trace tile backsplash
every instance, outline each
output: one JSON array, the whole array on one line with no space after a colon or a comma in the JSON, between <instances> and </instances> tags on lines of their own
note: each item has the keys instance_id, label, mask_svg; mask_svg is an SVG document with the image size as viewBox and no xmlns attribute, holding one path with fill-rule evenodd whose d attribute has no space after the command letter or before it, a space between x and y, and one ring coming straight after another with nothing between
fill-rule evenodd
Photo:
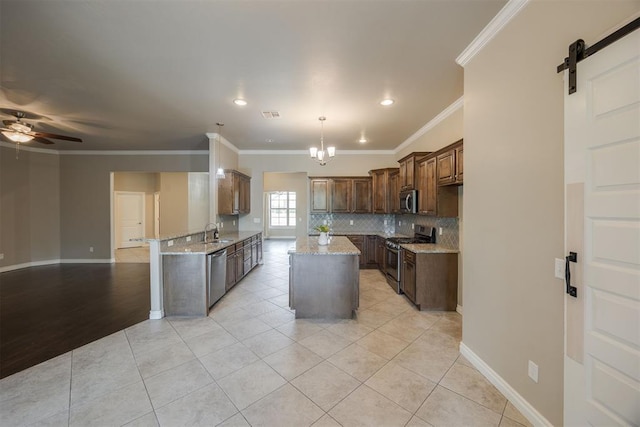
<instances>
[{"instance_id":1,"label":"tile backsplash","mask_svg":"<svg viewBox=\"0 0 640 427\"><path fill-rule=\"evenodd\" d=\"M333 233L366 232L378 233L383 232L389 234L397 233L412 236L415 232L411 225L422 225L436 228L436 242L446 247L459 249L459 223L458 218L439 218L417 215L404 214L400 215L356 214L311 214L309 222L309 234L318 233L313 229L319 225L325 224L329 225ZM443 234L438 234L438 228L442 228Z\"/></svg>"}]
</instances>

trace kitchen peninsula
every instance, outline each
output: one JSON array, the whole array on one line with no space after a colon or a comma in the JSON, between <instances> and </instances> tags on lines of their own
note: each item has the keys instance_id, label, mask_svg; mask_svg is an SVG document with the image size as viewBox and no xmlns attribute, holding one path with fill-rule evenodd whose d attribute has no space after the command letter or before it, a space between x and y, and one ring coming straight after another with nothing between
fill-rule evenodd
<instances>
[{"instance_id":1,"label":"kitchen peninsula","mask_svg":"<svg viewBox=\"0 0 640 427\"><path fill-rule=\"evenodd\" d=\"M360 252L347 237L339 236L332 237L328 245L318 245L318 237L310 236L296 240L295 248L289 250L289 289L290 307L296 311L295 318L352 318L359 304L359 258Z\"/></svg>"}]
</instances>

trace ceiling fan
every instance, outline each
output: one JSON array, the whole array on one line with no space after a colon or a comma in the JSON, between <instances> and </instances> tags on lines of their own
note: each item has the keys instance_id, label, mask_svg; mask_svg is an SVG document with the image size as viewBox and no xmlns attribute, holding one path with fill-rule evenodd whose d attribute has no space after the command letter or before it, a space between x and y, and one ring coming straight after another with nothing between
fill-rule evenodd
<instances>
[{"instance_id":1,"label":"ceiling fan","mask_svg":"<svg viewBox=\"0 0 640 427\"><path fill-rule=\"evenodd\" d=\"M17 111L9 113L17 119L15 120L3 120L4 127L0 128L0 133L9 140L18 144L34 141L44 144L54 144L54 142L46 138L49 138L75 142L82 142L82 139L68 136L42 132L37 132L33 130L33 125L20 120L26 117L25 113Z\"/></svg>"}]
</instances>

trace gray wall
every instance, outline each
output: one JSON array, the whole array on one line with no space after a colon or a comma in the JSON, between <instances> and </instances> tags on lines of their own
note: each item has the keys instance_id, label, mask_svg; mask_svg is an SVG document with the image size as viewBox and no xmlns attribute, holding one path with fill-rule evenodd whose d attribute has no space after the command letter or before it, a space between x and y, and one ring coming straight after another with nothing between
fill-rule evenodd
<instances>
[{"instance_id":1,"label":"gray wall","mask_svg":"<svg viewBox=\"0 0 640 427\"><path fill-rule=\"evenodd\" d=\"M567 56L569 44L580 38L593 44L610 28L638 11L639 1L532 1L492 40L465 67L464 135L465 139L464 230L465 261L463 343L485 362L554 425L563 425L563 281L554 278L554 259L564 256L563 99L566 88L561 74L556 73L556 67ZM527 375L528 359L539 365L539 383L534 383Z\"/></svg>"},{"instance_id":2,"label":"gray wall","mask_svg":"<svg viewBox=\"0 0 640 427\"><path fill-rule=\"evenodd\" d=\"M0 146L0 253L4 254L4 259L0 261L0 267L60 258L60 197L59 156L55 154L32 152L21 150L17 159L15 147Z\"/></svg>"},{"instance_id":3,"label":"gray wall","mask_svg":"<svg viewBox=\"0 0 640 427\"><path fill-rule=\"evenodd\" d=\"M137 172L208 172L208 154L177 155L60 155L60 211L61 259L107 259L111 258L110 243L110 173L120 171ZM88 250L91 245L95 248L92 254Z\"/></svg>"}]
</instances>

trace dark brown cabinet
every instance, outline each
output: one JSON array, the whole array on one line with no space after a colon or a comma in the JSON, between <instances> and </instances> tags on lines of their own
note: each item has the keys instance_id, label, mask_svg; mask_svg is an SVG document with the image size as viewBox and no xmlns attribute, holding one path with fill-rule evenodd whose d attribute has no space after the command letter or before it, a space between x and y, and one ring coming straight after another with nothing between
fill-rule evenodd
<instances>
[{"instance_id":1,"label":"dark brown cabinet","mask_svg":"<svg viewBox=\"0 0 640 427\"><path fill-rule=\"evenodd\" d=\"M399 162L399 182L401 191L416 189L416 184L415 179L417 176L417 161L421 158L429 154L429 152L414 152L397 161Z\"/></svg>"},{"instance_id":2,"label":"dark brown cabinet","mask_svg":"<svg viewBox=\"0 0 640 427\"><path fill-rule=\"evenodd\" d=\"M373 213L377 213L384 214L393 212L392 207L393 201L398 198L399 189L392 188L392 184L396 187L398 182L397 178L399 173L399 168L387 168L372 170L368 173L372 176L372 209ZM391 174L394 174L395 178L392 183Z\"/></svg>"},{"instance_id":3,"label":"dark brown cabinet","mask_svg":"<svg viewBox=\"0 0 640 427\"><path fill-rule=\"evenodd\" d=\"M237 283L262 261L262 234L260 233L252 237L239 242L234 245L227 247L227 266L225 287L227 291L233 287Z\"/></svg>"},{"instance_id":4,"label":"dark brown cabinet","mask_svg":"<svg viewBox=\"0 0 640 427\"><path fill-rule=\"evenodd\" d=\"M400 180L399 169L395 170L397 171L389 173L389 191L390 209L389 213L398 213L400 209L399 197L400 189Z\"/></svg>"},{"instance_id":5,"label":"dark brown cabinet","mask_svg":"<svg viewBox=\"0 0 640 427\"><path fill-rule=\"evenodd\" d=\"M355 177L315 178L310 178L311 206L311 213L372 213L372 205L371 188L372 182L370 177Z\"/></svg>"},{"instance_id":6,"label":"dark brown cabinet","mask_svg":"<svg viewBox=\"0 0 640 427\"><path fill-rule=\"evenodd\" d=\"M403 253L403 259L401 277L402 283L402 287L403 291L408 298L416 305L416 254L412 252L404 250Z\"/></svg>"},{"instance_id":7,"label":"dark brown cabinet","mask_svg":"<svg viewBox=\"0 0 640 427\"><path fill-rule=\"evenodd\" d=\"M362 269L366 267L366 257L364 240L364 236L358 236L347 236L353 245L361 252L359 256L359 268Z\"/></svg>"},{"instance_id":8,"label":"dark brown cabinet","mask_svg":"<svg viewBox=\"0 0 640 427\"><path fill-rule=\"evenodd\" d=\"M250 213L250 177L234 170L225 170L225 179L218 179L218 213L222 215L233 215Z\"/></svg>"},{"instance_id":9,"label":"dark brown cabinet","mask_svg":"<svg viewBox=\"0 0 640 427\"><path fill-rule=\"evenodd\" d=\"M330 202L329 198L330 194L329 187L330 180L326 178L314 178L310 180L311 203L311 213L330 213Z\"/></svg>"},{"instance_id":10,"label":"dark brown cabinet","mask_svg":"<svg viewBox=\"0 0 640 427\"><path fill-rule=\"evenodd\" d=\"M418 161L417 189L418 191L418 214L425 215L443 217L458 217L458 187L455 185L439 185L439 177L443 175L451 174L449 168L449 161L455 159L455 150L462 147L461 145L456 148L446 147L444 149L423 158ZM441 172L441 164L445 165L445 171ZM455 171L455 160L453 166Z\"/></svg>"},{"instance_id":11,"label":"dark brown cabinet","mask_svg":"<svg viewBox=\"0 0 640 427\"><path fill-rule=\"evenodd\" d=\"M380 236L376 236L376 263L379 270L385 273L386 263L386 249L385 238Z\"/></svg>"},{"instance_id":12,"label":"dark brown cabinet","mask_svg":"<svg viewBox=\"0 0 640 427\"><path fill-rule=\"evenodd\" d=\"M437 158L437 166L438 175L437 185L463 184L463 141L461 140L439 151Z\"/></svg>"},{"instance_id":13,"label":"dark brown cabinet","mask_svg":"<svg viewBox=\"0 0 640 427\"><path fill-rule=\"evenodd\" d=\"M359 268L363 269L378 268L377 255L377 236L373 235L348 235L347 238L359 249L361 253L359 257Z\"/></svg>"},{"instance_id":14,"label":"dark brown cabinet","mask_svg":"<svg viewBox=\"0 0 640 427\"><path fill-rule=\"evenodd\" d=\"M457 253L415 253L404 249L401 278L401 287L408 298L421 310L438 310L455 311L457 306L458 273L457 258Z\"/></svg>"}]
</instances>

